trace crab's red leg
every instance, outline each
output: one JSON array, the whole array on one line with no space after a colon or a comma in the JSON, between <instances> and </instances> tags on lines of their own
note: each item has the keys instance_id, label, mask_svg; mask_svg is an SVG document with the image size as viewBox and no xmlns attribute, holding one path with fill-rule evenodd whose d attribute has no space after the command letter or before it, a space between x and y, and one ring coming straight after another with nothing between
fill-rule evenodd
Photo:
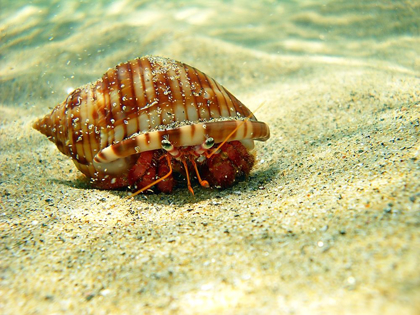
<instances>
[{"instance_id":1,"label":"crab's red leg","mask_svg":"<svg viewBox=\"0 0 420 315\"><path fill-rule=\"evenodd\" d=\"M132 194L126 197L126 199L131 198L145 191L151 187L162 181L167 178L172 174L172 169L171 160L169 154L166 154L165 156L167 160L169 168L170 169L168 173L162 177L159 178L155 181L139 190ZM189 184L189 181L188 182ZM190 189L190 186L189 187Z\"/></svg>"}]
</instances>

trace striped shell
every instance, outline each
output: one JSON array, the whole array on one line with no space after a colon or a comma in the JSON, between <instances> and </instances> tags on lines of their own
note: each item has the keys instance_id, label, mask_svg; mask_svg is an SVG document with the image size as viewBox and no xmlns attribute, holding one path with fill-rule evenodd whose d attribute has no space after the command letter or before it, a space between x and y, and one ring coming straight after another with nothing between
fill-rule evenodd
<instances>
[{"instance_id":1,"label":"striped shell","mask_svg":"<svg viewBox=\"0 0 420 315\"><path fill-rule=\"evenodd\" d=\"M162 139L167 139L176 147L188 147L202 144L207 138L212 137L216 144L224 141L229 134L237 128L228 141L240 140L253 148L253 140L267 140L269 136L269 128L265 123L257 121L249 109L213 79L191 66L166 58L148 56L136 59L120 64L106 72L100 80L75 90L47 116L35 122L33 126L55 143L61 152L71 157L79 170L94 181L102 180L110 175L115 176L126 173L135 162L133 156L145 151L162 149Z\"/></svg>"}]
</instances>

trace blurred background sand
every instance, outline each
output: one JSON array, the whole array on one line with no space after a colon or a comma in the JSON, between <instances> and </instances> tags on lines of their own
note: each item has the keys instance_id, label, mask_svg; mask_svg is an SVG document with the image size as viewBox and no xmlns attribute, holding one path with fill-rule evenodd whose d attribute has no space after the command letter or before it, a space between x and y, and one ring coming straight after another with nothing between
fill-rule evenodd
<instances>
[{"instance_id":1,"label":"blurred background sand","mask_svg":"<svg viewBox=\"0 0 420 315\"><path fill-rule=\"evenodd\" d=\"M420 310L420 143L420 3L413 1L178 1L30 1L3 1L0 22L0 311L4 314L156 314L418 314ZM264 103L255 115L270 125L272 136L266 143L256 143L258 162L249 179L223 191L196 188L192 197L186 188L180 188L170 195L156 194L125 200L126 193L91 189L71 161L43 136L31 128L33 120L46 114L74 88L98 79L109 67L148 54L170 57L187 63L214 77L252 110Z\"/></svg>"}]
</instances>

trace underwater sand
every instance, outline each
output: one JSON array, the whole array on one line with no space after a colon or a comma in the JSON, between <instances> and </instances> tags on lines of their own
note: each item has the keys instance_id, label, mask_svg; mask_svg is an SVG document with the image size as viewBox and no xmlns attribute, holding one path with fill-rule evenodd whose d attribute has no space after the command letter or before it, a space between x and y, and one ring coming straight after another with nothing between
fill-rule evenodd
<instances>
[{"instance_id":1,"label":"underwater sand","mask_svg":"<svg viewBox=\"0 0 420 315\"><path fill-rule=\"evenodd\" d=\"M0 299L0 314L414 314L420 314L420 69L419 4L409 1L378 2L372 1L324 3L320 1L284 2L262 1L257 4L241 1L207 3L203 1L172 3L162 1L146 2L122 1L111 4L101 0L93 4L35 1L30 6L21 1L5 2L0 16ZM74 88L99 78L111 66L147 54L159 55L183 61L214 77L252 110L258 109L256 116L270 126L272 136L266 143L256 143L257 163L248 180L225 190L195 188L194 197L183 186L170 195L158 194L126 199L127 191L102 191L91 188L69 159L41 134L31 128L33 120L46 114Z\"/></svg>"}]
</instances>

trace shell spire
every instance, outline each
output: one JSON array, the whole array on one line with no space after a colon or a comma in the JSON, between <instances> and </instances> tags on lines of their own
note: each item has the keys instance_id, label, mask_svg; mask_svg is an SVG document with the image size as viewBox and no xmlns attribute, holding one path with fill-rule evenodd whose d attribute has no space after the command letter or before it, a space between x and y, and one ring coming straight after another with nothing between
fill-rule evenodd
<instances>
[{"instance_id":1,"label":"shell spire","mask_svg":"<svg viewBox=\"0 0 420 315\"><path fill-rule=\"evenodd\" d=\"M68 146L66 146L68 134L66 126L63 125L63 119L65 115L64 111L65 103L63 102L56 107L51 113L38 120L33 123L33 128L37 130L46 136L51 142L55 143L59 150L64 154L70 156L70 151Z\"/></svg>"},{"instance_id":2,"label":"shell spire","mask_svg":"<svg viewBox=\"0 0 420 315\"><path fill-rule=\"evenodd\" d=\"M53 134L52 133L51 128L52 122L51 115L49 114L42 118L37 120L33 123L32 127L37 130L43 134L49 138L47 139L52 139Z\"/></svg>"}]
</instances>

